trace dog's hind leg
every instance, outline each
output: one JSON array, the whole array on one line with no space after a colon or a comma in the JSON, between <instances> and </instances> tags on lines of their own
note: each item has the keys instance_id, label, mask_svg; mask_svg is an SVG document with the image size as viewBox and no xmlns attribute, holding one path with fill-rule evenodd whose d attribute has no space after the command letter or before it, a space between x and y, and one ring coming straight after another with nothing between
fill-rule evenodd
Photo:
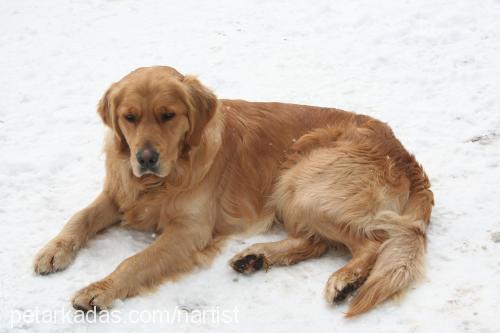
<instances>
[{"instance_id":1,"label":"dog's hind leg","mask_svg":"<svg viewBox=\"0 0 500 333\"><path fill-rule=\"evenodd\" d=\"M326 243L317 239L297 238L288 238L280 241L265 243L258 243L251 246L233 257L230 261L230 266L239 273L251 273L264 267L266 269L273 265L291 265L307 259L319 257L325 253L330 246Z\"/></svg>"},{"instance_id":2,"label":"dog's hind leg","mask_svg":"<svg viewBox=\"0 0 500 333\"><path fill-rule=\"evenodd\" d=\"M371 242L368 244L364 244L362 248L352 249L353 257L346 265L331 275L325 287L325 298L327 302L332 303L342 302L348 295L360 287L366 280L375 262L378 248L379 248L381 243Z\"/></svg>"}]
</instances>

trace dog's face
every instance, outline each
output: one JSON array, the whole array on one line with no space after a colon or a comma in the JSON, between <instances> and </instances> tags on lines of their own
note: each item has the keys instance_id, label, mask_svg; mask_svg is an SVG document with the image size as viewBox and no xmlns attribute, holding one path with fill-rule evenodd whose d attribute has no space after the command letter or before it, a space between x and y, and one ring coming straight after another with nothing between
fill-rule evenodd
<instances>
[{"instance_id":1,"label":"dog's face","mask_svg":"<svg viewBox=\"0 0 500 333\"><path fill-rule=\"evenodd\" d=\"M132 172L137 178L147 174L152 174L158 177L167 177L178 158L183 158L191 148L199 145L205 126L215 113L217 106L217 100L215 95L201 84L195 77L182 75L170 67L159 66L137 69L110 87L101 100L98 107L98 111L104 122L115 132L121 151L128 155Z\"/></svg>"}]
</instances>

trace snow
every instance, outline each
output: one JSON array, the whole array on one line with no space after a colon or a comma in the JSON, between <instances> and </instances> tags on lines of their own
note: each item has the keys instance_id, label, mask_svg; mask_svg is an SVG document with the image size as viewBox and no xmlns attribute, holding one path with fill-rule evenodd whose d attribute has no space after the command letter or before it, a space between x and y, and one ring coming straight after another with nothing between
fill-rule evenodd
<instances>
[{"instance_id":1,"label":"snow","mask_svg":"<svg viewBox=\"0 0 500 333\"><path fill-rule=\"evenodd\" d=\"M0 157L0 261L0 331L128 331L173 330L177 332L254 332L333 331L500 332L498 317L500 305L500 189L500 1L435 0L401 1L337 0L307 1L104 1L29 0L0 2ZM35 276L30 265L35 252L60 230L67 219L99 193L103 177L102 141L105 130L94 110L96 103L108 85L136 67L158 64L170 65L185 73L196 74L221 97L266 101L282 101L336 107L368 114L388 122L408 149L415 154L431 177L436 203L428 236L427 275L399 300L388 301L367 314L351 320L342 317L347 305L329 307L322 298L323 287L330 274L344 265L350 256L345 250L332 251L321 259L307 261L292 267L276 268L247 277L238 276L226 263L233 254L254 242L282 239L282 232L231 240L210 267L193 272L175 282L166 283L150 294L114 303L118 322L77 322L68 300L75 291L108 274L119 262L153 242L151 235L116 229L101 234L84 248L66 271L43 277ZM196 315L210 310L229 313L230 322L198 321ZM146 321L155 310L179 314L188 320ZM67 312L67 317L41 321L57 311ZM146 313L141 323L134 323L131 314Z\"/></svg>"}]
</instances>

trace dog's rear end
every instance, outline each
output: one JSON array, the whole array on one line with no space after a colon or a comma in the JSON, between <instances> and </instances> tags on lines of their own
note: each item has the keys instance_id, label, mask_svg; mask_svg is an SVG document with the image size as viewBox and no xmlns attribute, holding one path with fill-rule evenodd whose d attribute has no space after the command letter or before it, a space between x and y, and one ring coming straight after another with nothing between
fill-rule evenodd
<instances>
[{"instance_id":1,"label":"dog's rear end","mask_svg":"<svg viewBox=\"0 0 500 333\"><path fill-rule=\"evenodd\" d=\"M375 233L381 232L383 241L378 251L375 263L366 281L354 297L347 315L352 316L365 312L386 299L401 292L414 281L423 276L424 266L424 256L426 244L426 230L428 225L433 204L433 194L430 190L430 182L421 167L411 156L404 168L410 183L409 197L405 204L402 212L380 211L373 220L372 224L365 232L367 237L373 238L372 228Z\"/></svg>"},{"instance_id":2,"label":"dog's rear end","mask_svg":"<svg viewBox=\"0 0 500 333\"><path fill-rule=\"evenodd\" d=\"M351 250L353 257L351 261L332 275L326 284L325 295L328 302L340 302L358 288L347 314L348 317L363 313L389 297L400 292L422 274L425 245L425 234L433 203L433 197L428 179L419 164L403 147L387 125L375 120L370 119L362 124L326 127L310 132L299 139L292 148L292 152L278 180L272 203L290 238L284 241L254 245L233 258L232 266L239 271L249 272L256 269L246 267L249 261L254 266L286 265L324 254L330 242L341 242Z\"/></svg>"}]
</instances>

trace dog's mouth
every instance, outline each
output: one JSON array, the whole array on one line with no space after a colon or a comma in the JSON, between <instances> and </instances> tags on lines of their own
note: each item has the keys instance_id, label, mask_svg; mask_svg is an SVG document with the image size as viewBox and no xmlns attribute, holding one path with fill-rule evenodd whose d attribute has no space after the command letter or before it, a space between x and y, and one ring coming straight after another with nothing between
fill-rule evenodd
<instances>
[{"instance_id":1,"label":"dog's mouth","mask_svg":"<svg viewBox=\"0 0 500 333\"><path fill-rule=\"evenodd\" d=\"M134 176L141 179L141 180L152 179L164 178L166 176L157 170L141 170L143 169L139 170L139 174L136 174L134 171Z\"/></svg>"},{"instance_id":2,"label":"dog's mouth","mask_svg":"<svg viewBox=\"0 0 500 333\"><path fill-rule=\"evenodd\" d=\"M148 168L140 167L139 170L141 176L139 177L142 177L150 175L154 175L159 176L158 167Z\"/></svg>"},{"instance_id":3,"label":"dog's mouth","mask_svg":"<svg viewBox=\"0 0 500 333\"><path fill-rule=\"evenodd\" d=\"M147 168L136 164L132 166L132 172L135 177L141 179L141 180L150 179L160 179L165 178L168 174L170 169L169 164L170 163L166 163L166 167L162 165Z\"/></svg>"}]
</instances>

